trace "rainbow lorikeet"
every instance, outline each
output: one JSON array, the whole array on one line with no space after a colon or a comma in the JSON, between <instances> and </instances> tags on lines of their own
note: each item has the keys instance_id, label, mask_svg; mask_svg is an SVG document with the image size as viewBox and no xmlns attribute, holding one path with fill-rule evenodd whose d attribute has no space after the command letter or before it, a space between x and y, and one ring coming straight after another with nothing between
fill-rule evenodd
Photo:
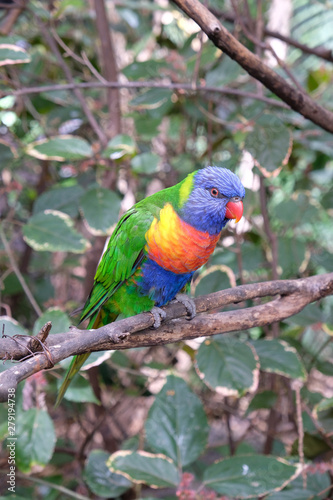
<instances>
[{"instance_id":1,"label":"rainbow lorikeet","mask_svg":"<svg viewBox=\"0 0 333 500\"><path fill-rule=\"evenodd\" d=\"M121 217L112 235L98 267L94 280L94 285L83 309L81 321L90 318L88 329L96 328L114 321L120 315L127 317L162 306L174 298L178 293L191 279L195 271L207 262L219 239L222 229L230 219L239 220L242 216L245 190L238 177L228 169L217 167L207 167L190 174L180 183L150 196L137 203ZM59 392L56 405L60 402L71 380L89 356L89 353L74 357Z\"/></svg>"}]
</instances>

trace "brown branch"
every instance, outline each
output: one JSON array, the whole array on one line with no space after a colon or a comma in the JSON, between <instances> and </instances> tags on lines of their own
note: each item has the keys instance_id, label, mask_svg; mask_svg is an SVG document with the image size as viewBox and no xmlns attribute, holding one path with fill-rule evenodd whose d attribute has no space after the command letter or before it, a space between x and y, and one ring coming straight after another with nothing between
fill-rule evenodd
<instances>
[{"instance_id":1,"label":"brown branch","mask_svg":"<svg viewBox=\"0 0 333 500\"><path fill-rule=\"evenodd\" d=\"M96 330L79 330L73 327L69 332L50 335L45 343L45 347L54 364L74 354L112 349L124 349L167 344L205 336L243 330L257 326L262 326L283 320L297 313L310 303L333 293L333 273L330 273L303 279L274 281L243 285L195 299L197 312L202 313L229 305L260 297L277 297L267 303L244 309L239 309L213 314L200 314L190 321L178 318L187 315L184 306L179 303L172 303L165 308L166 320L159 329L153 331L150 329L154 321L151 313L145 313L104 326ZM1 373L0 378L0 401L6 400L8 387L16 387L19 382L37 372L49 368L49 357L39 352L33 356ZM24 346L25 336L18 342L15 337L0 338L0 357L16 359L20 359L30 353Z\"/></svg>"},{"instance_id":2,"label":"brown branch","mask_svg":"<svg viewBox=\"0 0 333 500\"><path fill-rule=\"evenodd\" d=\"M0 26L0 35L4 36L9 35L18 18L25 8L26 0L21 3L14 3L13 5L1 4L0 5L1 8L8 9L8 12L4 19L2 19Z\"/></svg>"},{"instance_id":3,"label":"brown branch","mask_svg":"<svg viewBox=\"0 0 333 500\"><path fill-rule=\"evenodd\" d=\"M269 67L258 57L250 51L235 38L206 7L197 0L173 0L174 3L185 13L198 24L216 46L239 64L249 74L278 96L294 110L329 132L333 133L333 113L324 108L314 101L306 94L293 87L282 77Z\"/></svg>"},{"instance_id":4,"label":"brown branch","mask_svg":"<svg viewBox=\"0 0 333 500\"><path fill-rule=\"evenodd\" d=\"M102 72L105 79L109 81L118 81L118 72L113 42L109 26L107 12L104 0L94 0L96 19L96 25L101 46L101 60ZM121 121L120 98L120 94L119 89L115 87L113 88L107 88L107 98L109 115L108 126L108 134L110 138L121 132Z\"/></svg>"},{"instance_id":5,"label":"brown branch","mask_svg":"<svg viewBox=\"0 0 333 500\"><path fill-rule=\"evenodd\" d=\"M310 47L298 41L291 37L269 29L264 26L263 31L264 36L278 39L294 47L299 49L306 54L313 55L317 57L325 60L329 62L333 62L333 51L324 47L320 46L314 47ZM210 11L218 18L223 20L227 22L234 23L236 19L234 14L220 11L210 7ZM247 20L245 18L245 23Z\"/></svg>"},{"instance_id":6,"label":"brown branch","mask_svg":"<svg viewBox=\"0 0 333 500\"><path fill-rule=\"evenodd\" d=\"M193 87L193 84L181 83L166 83L150 81L126 82L113 82L107 81L103 82L99 81L95 81L91 82L74 83L58 84L30 87L24 87L10 92L0 91L0 97L4 97L10 95L17 96L46 92L51 92L57 90L70 90L96 88L107 88L105 87L116 88L138 89L147 88L157 88L181 91L188 91L192 94L199 92L211 92L237 96L247 98L256 99L267 103L274 106L286 109L291 109L288 105L275 99L262 96L255 93L247 92L226 87L204 86L197 86Z\"/></svg>"}]
</instances>

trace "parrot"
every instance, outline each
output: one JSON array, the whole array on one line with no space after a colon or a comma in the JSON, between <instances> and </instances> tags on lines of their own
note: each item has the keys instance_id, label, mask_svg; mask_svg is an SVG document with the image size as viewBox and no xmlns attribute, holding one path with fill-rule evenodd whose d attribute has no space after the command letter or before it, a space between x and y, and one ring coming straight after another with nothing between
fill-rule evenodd
<instances>
[{"instance_id":1,"label":"parrot","mask_svg":"<svg viewBox=\"0 0 333 500\"><path fill-rule=\"evenodd\" d=\"M243 214L243 202L245 190L239 178L230 170L224 167L208 166L191 173L179 183L149 196L137 203L122 215L111 236L109 242L97 268L92 289L83 308L80 323L89 318L88 329L95 329L114 321L119 317L129 317L149 310L154 316L154 326L158 327L165 314L161 307L175 299L185 304L190 320L195 314L194 301L184 294L179 293L191 280L195 271L205 264L214 250L220 237L223 228L231 218L238 222ZM91 353L87 353L74 356L58 394L55 406L59 405L70 383Z\"/></svg>"}]
</instances>

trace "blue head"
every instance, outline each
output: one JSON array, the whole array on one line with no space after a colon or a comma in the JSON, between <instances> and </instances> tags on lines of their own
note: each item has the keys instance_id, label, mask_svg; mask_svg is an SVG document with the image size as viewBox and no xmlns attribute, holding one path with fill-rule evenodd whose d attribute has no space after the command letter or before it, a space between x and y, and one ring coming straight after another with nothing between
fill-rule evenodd
<instances>
[{"instance_id":1,"label":"blue head","mask_svg":"<svg viewBox=\"0 0 333 500\"><path fill-rule=\"evenodd\" d=\"M239 220L243 212L243 206L242 201L245 195L245 189L237 176L232 172L225 168L210 166L196 172L193 177L193 186L188 198L180 211L180 216L188 223L199 230L215 234L219 233L230 219L234 219Z\"/></svg>"}]
</instances>

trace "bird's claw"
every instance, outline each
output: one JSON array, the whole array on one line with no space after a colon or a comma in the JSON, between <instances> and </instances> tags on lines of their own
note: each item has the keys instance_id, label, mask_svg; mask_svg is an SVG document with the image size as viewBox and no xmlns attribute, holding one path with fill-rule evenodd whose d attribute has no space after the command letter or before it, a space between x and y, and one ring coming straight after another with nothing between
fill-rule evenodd
<instances>
[{"instance_id":1,"label":"bird's claw","mask_svg":"<svg viewBox=\"0 0 333 500\"><path fill-rule=\"evenodd\" d=\"M158 307L154 306L150 311L154 319L154 321L153 328L156 329L160 327L161 323L166 317L166 312L162 309Z\"/></svg>"},{"instance_id":2,"label":"bird's claw","mask_svg":"<svg viewBox=\"0 0 333 500\"><path fill-rule=\"evenodd\" d=\"M189 296L185 294L180 293L175 296L175 300L183 304L186 309L187 313L187 315L186 319L189 320L193 319L196 315L196 307L194 301Z\"/></svg>"}]
</instances>

